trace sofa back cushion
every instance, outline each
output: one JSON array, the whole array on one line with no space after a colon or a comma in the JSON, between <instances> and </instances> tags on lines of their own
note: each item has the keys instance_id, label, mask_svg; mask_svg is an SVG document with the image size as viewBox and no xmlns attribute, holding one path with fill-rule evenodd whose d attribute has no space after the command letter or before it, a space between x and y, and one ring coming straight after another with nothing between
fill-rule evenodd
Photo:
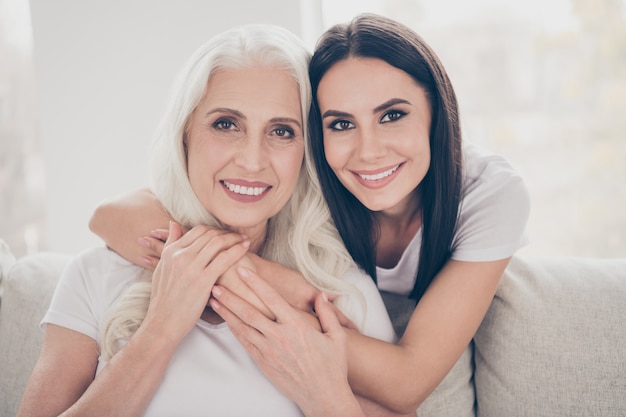
<instances>
[{"instance_id":1,"label":"sofa back cushion","mask_svg":"<svg viewBox=\"0 0 626 417\"><path fill-rule=\"evenodd\" d=\"M625 416L626 408L626 259L536 258L515 257L511 262L496 293L495 298L475 338L475 383L478 412L480 417L543 416Z\"/></svg>"},{"instance_id":2,"label":"sofa back cushion","mask_svg":"<svg viewBox=\"0 0 626 417\"><path fill-rule=\"evenodd\" d=\"M27 381L38 357L43 339L43 333L39 328L39 324L48 307L57 282L70 256L50 253L40 253L19 258L3 278L2 283L3 292L0 307L0 364L0 416L15 416Z\"/></svg>"}]
</instances>

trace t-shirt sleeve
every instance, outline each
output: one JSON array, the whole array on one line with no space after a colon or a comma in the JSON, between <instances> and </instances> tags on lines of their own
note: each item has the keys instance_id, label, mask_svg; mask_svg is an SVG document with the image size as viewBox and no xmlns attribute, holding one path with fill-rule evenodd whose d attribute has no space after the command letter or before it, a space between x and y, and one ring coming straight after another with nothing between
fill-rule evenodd
<instances>
[{"instance_id":1,"label":"t-shirt sleeve","mask_svg":"<svg viewBox=\"0 0 626 417\"><path fill-rule=\"evenodd\" d=\"M351 294L343 295L340 304L341 309L355 322L362 334L381 340L392 343L397 342L397 337L381 296L376 285L371 278L362 271L354 269L347 272L344 277L343 280L355 287L362 297L357 294Z\"/></svg>"},{"instance_id":2,"label":"t-shirt sleeve","mask_svg":"<svg viewBox=\"0 0 626 417\"><path fill-rule=\"evenodd\" d=\"M465 180L465 188L451 258L456 260L478 262L499 260L512 256L518 249L527 243L527 239L525 230L530 210L530 198L525 182L503 158L493 155L484 155L478 156L471 152L468 170Z\"/></svg>"},{"instance_id":3,"label":"t-shirt sleeve","mask_svg":"<svg viewBox=\"0 0 626 417\"><path fill-rule=\"evenodd\" d=\"M42 328L48 323L53 324L73 330L86 335L95 340L99 340L98 329L98 319L94 313L90 299L90 290L86 272L86 259L90 255L83 253L71 260L64 270L58 283L52 298L50 306L41 323Z\"/></svg>"}]
</instances>

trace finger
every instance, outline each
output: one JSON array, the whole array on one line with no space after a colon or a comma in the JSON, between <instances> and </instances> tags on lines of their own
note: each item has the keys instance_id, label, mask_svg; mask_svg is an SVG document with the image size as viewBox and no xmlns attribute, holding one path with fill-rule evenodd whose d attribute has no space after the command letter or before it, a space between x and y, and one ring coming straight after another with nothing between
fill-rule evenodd
<instances>
[{"instance_id":1,"label":"finger","mask_svg":"<svg viewBox=\"0 0 626 417\"><path fill-rule=\"evenodd\" d=\"M263 335L254 328L243 322L240 318L227 308L220 303L214 298L212 298L208 301L211 307L227 324L232 332L240 343L251 356L254 360L258 360L263 356L262 351L258 346L265 346L265 340Z\"/></svg>"},{"instance_id":2,"label":"finger","mask_svg":"<svg viewBox=\"0 0 626 417\"><path fill-rule=\"evenodd\" d=\"M194 227L183 235L180 240L180 244L183 248L189 246L195 242L200 238L209 239L216 236L229 233L229 232L220 229L212 228L203 225L199 225ZM170 231L171 234L171 228Z\"/></svg>"},{"instance_id":3,"label":"finger","mask_svg":"<svg viewBox=\"0 0 626 417\"><path fill-rule=\"evenodd\" d=\"M342 331L342 327L338 319L332 304L329 302L328 297L323 291L315 298L315 309L323 332L333 334Z\"/></svg>"},{"instance_id":4,"label":"finger","mask_svg":"<svg viewBox=\"0 0 626 417\"><path fill-rule=\"evenodd\" d=\"M150 232L151 237L152 237L163 242L165 242L166 241L169 234L169 230L167 229L155 229Z\"/></svg>"},{"instance_id":5,"label":"finger","mask_svg":"<svg viewBox=\"0 0 626 417\"><path fill-rule=\"evenodd\" d=\"M275 326L275 322L266 317L264 314L251 304L231 291L224 287L219 285L215 285L212 290L213 297L223 306L222 309L226 310L236 316L241 323L249 327L254 329L262 334L268 334L273 326ZM221 311L216 312L222 316ZM227 318L223 317L227 322Z\"/></svg>"},{"instance_id":6,"label":"finger","mask_svg":"<svg viewBox=\"0 0 626 417\"><path fill-rule=\"evenodd\" d=\"M215 254L213 252L214 248L210 249L198 256L194 259L192 267L200 267L198 269L203 276L211 281L211 286L213 286L219 277L223 275L226 271L236 263L247 253L250 243L249 241L244 241L230 247L223 249Z\"/></svg>"},{"instance_id":7,"label":"finger","mask_svg":"<svg viewBox=\"0 0 626 417\"><path fill-rule=\"evenodd\" d=\"M267 307L277 319L280 322L286 322L292 315L293 311L289 303L282 298L277 291L272 288L266 281L262 279L254 272L246 268L240 267L237 270L242 279L248 286Z\"/></svg>"},{"instance_id":8,"label":"finger","mask_svg":"<svg viewBox=\"0 0 626 417\"><path fill-rule=\"evenodd\" d=\"M359 332L360 331L354 322L347 317L336 305L330 302L329 305L334 311L337 318L342 327ZM328 300L332 301L332 299L329 295Z\"/></svg>"},{"instance_id":9,"label":"finger","mask_svg":"<svg viewBox=\"0 0 626 417\"><path fill-rule=\"evenodd\" d=\"M154 238L150 236L145 236L137 239L137 240L141 247L147 248L146 255L159 258L164 245L164 242L158 239Z\"/></svg>"},{"instance_id":10,"label":"finger","mask_svg":"<svg viewBox=\"0 0 626 417\"><path fill-rule=\"evenodd\" d=\"M170 221L169 226L169 231L167 240L165 243L166 245L171 244L176 241L180 239L183 235L181 226L176 222L172 221Z\"/></svg>"},{"instance_id":11,"label":"finger","mask_svg":"<svg viewBox=\"0 0 626 417\"><path fill-rule=\"evenodd\" d=\"M149 269L154 270L160 260L161 259L156 257L150 256L144 256L140 258L139 265Z\"/></svg>"}]
</instances>

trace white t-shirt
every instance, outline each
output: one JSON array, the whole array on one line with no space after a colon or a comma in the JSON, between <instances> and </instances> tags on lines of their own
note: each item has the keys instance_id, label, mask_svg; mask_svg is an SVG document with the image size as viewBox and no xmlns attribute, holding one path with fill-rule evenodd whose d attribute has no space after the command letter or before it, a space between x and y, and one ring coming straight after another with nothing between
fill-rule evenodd
<instances>
[{"instance_id":1,"label":"white t-shirt","mask_svg":"<svg viewBox=\"0 0 626 417\"><path fill-rule=\"evenodd\" d=\"M296 404L279 392L263 374L229 329L226 323L211 324L199 319L196 325L183 340L174 354L163 379L147 409L145 416L183 416L187 417L213 415L220 416L302 416ZM42 321L42 327L46 323L52 323L84 334L99 342L107 310L130 285L140 280L145 270L132 264L105 247L87 250L72 260L65 270L54 293L49 310ZM362 292L366 303L366 310L355 308L353 314L364 323L363 333L387 341L395 341L395 334L381 298L371 278L356 270L351 270L344 278ZM97 368L98 374L106 364L101 358ZM360 304L349 302L354 307Z\"/></svg>"},{"instance_id":2,"label":"white t-shirt","mask_svg":"<svg viewBox=\"0 0 626 417\"><path fill-rule=\"evenodd\" d=\"M457 226L453 239L451 258L455 260L479 262L500 260L512 256L519 248L527 243L525 228L530 208L530 201L528 191L522 179L502 157L484 152L474 145L469 144L464 147L464 163L463 194ZM402 255L397 265L389 269L377 267L377 281L380 290L396 294L407 295L412 291L415 282L421 245L422 232L420 228Z\"/></svg>"}]
</instances>

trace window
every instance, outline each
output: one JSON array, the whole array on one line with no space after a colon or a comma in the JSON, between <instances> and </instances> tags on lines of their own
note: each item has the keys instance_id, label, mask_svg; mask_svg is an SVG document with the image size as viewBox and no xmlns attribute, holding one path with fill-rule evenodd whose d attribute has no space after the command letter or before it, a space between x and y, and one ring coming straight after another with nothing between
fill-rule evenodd
<instances>
[{"instance_id":1,"label":"window","mask_svg":"<svg viewBox=\"0 0 626 417\"><path fill-rule=\"evenodd\" d=\"M531 192L532 206L528 229L531 244L522 252L535 255L562 255L608 257L625 256L626 249L626 98L626 2L622 0L538 0L523 2L502 2L495 0L386 0L352 1L324 0L322 4L325 29L334 23L347 21L360 12L379 13L402 22L416 30L436 51L448 71L460 103L464 140L476 143L506 157L525 177Z\"/></svg>"},{"instance_id":2,"label":"window","mask_svg":"<svg viewBox=\"0 0 626 417\"><path fill-rule=\"evenodd\" d=\"M32 42L28 1L24 0L0 0L0 80L0 238L8 243L16 257L42 250L41 238L45 221L43 164L40 144L37 133L34 77L32 61Z\"/></svg>"}]
</instances>

